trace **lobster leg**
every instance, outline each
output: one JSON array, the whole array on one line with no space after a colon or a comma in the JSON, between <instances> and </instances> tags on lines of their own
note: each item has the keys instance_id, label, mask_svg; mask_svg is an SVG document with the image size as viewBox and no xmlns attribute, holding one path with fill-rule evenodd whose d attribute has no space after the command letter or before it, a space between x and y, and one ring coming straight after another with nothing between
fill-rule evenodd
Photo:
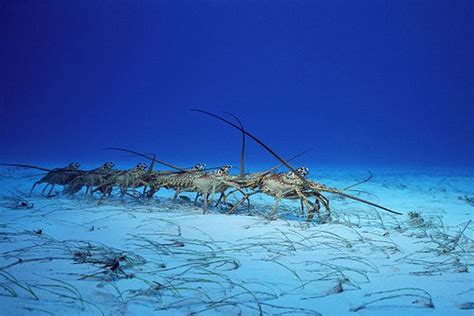
<instances>
[{"instance_id":1,"label":"lobster leg","mask_svg":"<svg viewBox=\"0 0 474 316\"><path fill-rule=\"evenodd\" d=\"M126 178L121 186L121 191L120 196L122 203L125 203L125 199L128 189L128 188L130 184L130 180L129 176L126 176Z\"/></svg>"},{"instance_id":2,"label":"lobster leg","mask_svg":"<svg viewBox=\"0 0 474 316\"><path fill-rule=\"evenodd\" d=\"M326 197L319 193L315 196L315 197L317 201L321 201L326 211L326 215L328 220L330 219L331 212L330 210L329 201Z\"/></svg>"},{"instance_id":3,"label":"lobster leg","mask_svg":"<svg viewBox=\"0 0 474 316\"><path fill-rule=\"evenodd\" d=\"M180 188L176 188L175 195L174 193L173 199L173 203L175 203L179 194L181 193Z\"/></svg>"},{"instance_id":4,"label":"lobster leg","mask_svg":"<svg viewBox=\"0 0 474 316\"><path fill-rule=\"evenodd\" d=\"M276 196L278 197L275 197L275 204L272 209L272 211L270 215L270 220L275 220L276 218L275 214L276 214L277 209L279 206L281 201L281 197L280 196Z\"/></svg>"},{"instance_id":5,"label":"lobster leg","mask_svg":"<svg viewBox=\"0 0 474 316\"><path fill-rule=\"evenodd\" d=\"M37 185L41 183L40 181L36 181L33 185L30 191L30 196L32 194L34 189Z\"/></svg>"},{"instance_id":6,"label":"lobster leg","mask_svg":"<svg viewBox=\"0 0 474 316\"><path fill-rule=\"evenodd\" d=\"M203 215L204 214L206 214L208 209L208 205L209 199L210 194L209 193L205 193L204 195L203 193L204 199Z\"/></svg>"},{"instance_id":7,"label":"lobster leg","mask_svg":"<svg viewBox=\"0 0 474 316\"><path fill-rule=\"evenodd\" d=\"M227 196L226 196L224 192L223 191L220 195L220 196L215 205L216 208L220 203L221 201L225 202Z\"/></svg>"},{"instance_id":8,"label":"lobster leg","mask_svg":"<svg viewBox=\"0 0 474 316\"><path fill-rule=\"evenodd\" d=\"M41 192L41 195L43 195L50 184L48 182Z\"/></svg>"},{"instance_id":9,"label":"lobster leg","mask_svg":"<svg viewBox=\"0 0 474 316\"><path fill-rule=\"evenodd\" d=\"M301 192L299 188L295 188L295 192L296 192L300 199L300 202L306 204L308 207L308 214L307 223L311 223L314 217L315 213L319 214L320 212L320 210L319 203L313 203Z\"/></svg>"},{"instance_id":10,"label":"lobster leg","mask_svg":"<svg viewBox=\"0 0 474 316\"><path fill-rule=\"evenodd\" d=\"M158 190L156 190L156 188L152 186L151 186L149 191L146 193L146 197L151 199Z\"/></svg>"},{"instance_id":11,"label":"lobster leg","mask_svg":"<svg viewBox=\"0 0 474 316\"><path fill-rule=\"evenodd\" d=\"M249 209L250 207L250 202L249 198L250 196L255 194L260 193L259 191L253 192L249 194L247 194L244 192L238 189L232 192L232 193L236 191L240 191L243 195L242 199L237 202L227 213L228 214L232 214L234 213L236 208L242 204L245 200L247 200L249 204L248 205Z\"/></svg>"},{"instance_id":12,"label":"lobster leg","mask_svg":"<svg viewBox=\"0 0 474 316\"><path fill-rule=\"evenodd\" d=\"M309 201L305 196L304 199L305 202L308 206L308 213L307 222L308 224L311 223L314 217L314 216L316 212L319 216L320 211L319 207L319 203L313 203Z\"/></svg>"},{"instance_id":13,"label":"lobster leg","mask_svg":"<svg viewBox=\"0 0 474 316\"><path fill-rule=\"evenodd\" d=\"M47 197L51 197L52 195L53 190L55 186L54 184L52 185L51 186L51 187L47 195Z\"/></svg>"},{"instance_id":14,"label":"lobster leg","mask_svg":"<svg viewBox=\"0 0 474 316\"><path fill-rule=\"evenodd\" d=\"M240 190L238 189L236 189L232 191L227 194L224 193L226 192L222 192L220 197L217 203L216 202L216 207L217 207L221 200L222 198L222 202L225 203L226 203L226 201L227 197L236 192ZM241 203L238 203L239 206L242 202L239 202ZM242 192L244 195L244 196L246 195ZM234 207L233 208L234 210Z\"/></svg>"}]
</instances>

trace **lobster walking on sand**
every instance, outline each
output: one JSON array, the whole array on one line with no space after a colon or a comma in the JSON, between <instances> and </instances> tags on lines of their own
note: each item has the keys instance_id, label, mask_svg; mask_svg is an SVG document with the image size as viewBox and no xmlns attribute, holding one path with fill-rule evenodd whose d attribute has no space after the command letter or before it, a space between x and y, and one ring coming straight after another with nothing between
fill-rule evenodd
<instances>
[{"instance_id":1,"label":"lobster walking on sand","mask_svg":"<svg viewBox=\"0 0 474 316\"><path fill-rule=\"evenodd\" d=\"M198 164L190 169L186 169L172 165L140 153L126 149L113 147L109 149L123 151L152 160L152 164L155 162L168 166L178 171L157 171L149 170L149 175L146 179L142 179L142 184L151 189L143 195L151 197L161 188L176 190L172 201L176 201L179 194L186 192L196 193L195 202L201 195L204 200L204 213L209 205L209 199L212 194L220 193L216 206L221 202L225 202L228 195L226 193L229 189L233 189L233 192L238 191L244 196L247 194L240 188L239 184L233 181L233 177L229 173L232 167L229 165L225 165L214 171L207 171L204 164Z\"/></svg>"},{"instance_id":2,"label":"lobster walking on sand","mask_svg":"<svg viewBox=\"0 0 474 316\"><path fill-rule=\"evenodd\" d=\"M191 192L196 193L195 202L201 195L204 200L204 213L209 205L209 198L216 193L220 194L216 204L225 203L228 196L238 191L243 197L228 210L229 214L234 212L246 199L250 207L250 196L261 193L272 197L276 200L271 213L272 219L282 200L299 200L302 209L306 208L308 213L307 222L311 222L316 214L320 216L321 204L326 211L326 219L330 219L330 209L329 200L323 193L333 194L360 202L400 216L402 214L380 205L349 194L340 189L328 187L307 178L308 169L304 167L295 169L289 163L293 158L285 160L259 139L244 128L240 120L235 116L239 126L220 116L206 111L194 109L193 111L210 116L221 121L242 132L242 143L239 175L230 175L231 166L227 165L211 171L202 164L186 169L158 160L155 155L150 156L126 149L113 147L108 149L123 151L152 160L149 167L144 163L138 163L134 168L127 170L116 170L113 163L108 162L96 169L87 171L79 170L79 164L74 163L62 168L49 169L30 165L14 164L0 164L1 165L32 168L48 172L32 186L31 193L40 183L47 183L42 193L51 185L50 191L47 196L51 196L55 185L61 185L65 187L64 191L68 194L78 193L85 185L86 193L92 194L98 191L102 193L100 204L106 196L110 196L114 188L119 188L122 200L127 195L151 198L161 188L175 190L173 201L183 192ZM245 174L244 162L245 140L248 136L280 161L280 165L263 172ZM164 165L175 170L161 171L153 171L155 163ZM274 171L281 165L286 166L290 171L278 173ZM136 195L136 189L143 187L143 193ZM129 188L135 190L134 195L128 193Z\"/></svg>"},{"instance_id":3,"label":"lobster walking on sand","mask_svg":"<svg viewBox=\"0 0 474 316\"><path fill-rule=\"evenodd\" d=\"M308 214L307 221L311 222L316 214L320 215L320 203L324 206L328 221L330 217L330 212L329 199L322 194L323 192L337 195L357 201L383 210L398 215L403 214L380 205L343 192L343 190L328 187L306 178L307 169L303 168L296 169L267 145L255 136L243 128L242 124L239 126L220 116L203 110L193 109L191 111L198 112L215 118L233 127L252 139L256 142L271 154L291 171L288 173L265 173L260 176L254 176L248 181L246 175L241 176L238 182L241 186L246 187L257 188L257 191L247 194L239 203L249 196L260 192L271 196L277 200L272 212L273 214L282 199L300 200L300 202L308 207ZM309 199L314 197L314 202Z\"/></svg>"},{"instance_id":4,"label":"lobster walking on sand","mask_svg":"<svg viewBox=\"0 0 474 316\"><path fill-rule=\"evenodd\" d=\"M103 194L99 203L101 203L106 196L112 191L113 187L118 187L120 191L120 196L123 200L129 188L135 189L147 185L143 178L147 173L147 164L140 161L135 167L128 170L121 170L115 172L109 176L107 180L96 187L93 192L101 191Z\"/></svg>"},{"instance_id":5,"label":"lobster walking on sand","mask_svg":"<svg viewBox=\"0 0 474 316\"><path fill-rule=\"evenodd\" d=\"M71 182L66 185L64 189L64 193L72 195L78 192L85 186L86 188L86 194L92 195L94 187L97 187L103 184L116 173L119 171L114 169L115 164L110 161L105 163L101 167L88 171L86 171L79 175L74 178ZM109 191L105 190L101 193L110 193Z\"/></svg>"},{"instance_id":6,"label":"lobster walking on sand","mask_svg":"<svg viewBox=\"0 0 474 316\"><path fill-rule=\"evenodd\" d=\"M45 196L49 197L52 196L53 189L57 185L65 186L69 184L75 178L85 172L79 169L81 164L73 162L68 165L69 166L51 169L40 167L32 165L22 164L18 164L0 163L0 165L9 166L19 167L24 168L35 169L47 172L43 177L34 183L30 191L30 195L38 184L47 183L40 194L44 194L49 185L50 187L49 193Z\"/></svg>"}]
</instances>

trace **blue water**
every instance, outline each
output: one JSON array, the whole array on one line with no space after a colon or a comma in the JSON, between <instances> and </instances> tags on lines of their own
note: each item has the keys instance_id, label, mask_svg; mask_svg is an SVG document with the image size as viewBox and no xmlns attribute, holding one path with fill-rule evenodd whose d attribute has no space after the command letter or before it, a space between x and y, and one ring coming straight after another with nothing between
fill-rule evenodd
<instances>
[{"instance_id":1,"label":"blue water","mask_svg":"<svg viewBox=\"0 0 474 316\"><path fill-rule=\"evenodd\" d=\"M246 127L285 158L309 148L313 150L294 163L327 166L388 166L473 168L474 164L473 126L474 106L474 25L472 1L119 1L3 1L0 5L0 30L2 37L0 65L0 160L9 162L60 163L72 160L89 163L105 160L134 161L119 154L102 150L108 146L121 146L141 151L156 153L161 159L176 163L191 164L198 162L239 164L240 133L219 122L188 110L197 107L218 113L231 112L239 116ZM246 157L249 163L271 166L276 163L274 158L250 141Z\"/></svg>"}]
</instances>

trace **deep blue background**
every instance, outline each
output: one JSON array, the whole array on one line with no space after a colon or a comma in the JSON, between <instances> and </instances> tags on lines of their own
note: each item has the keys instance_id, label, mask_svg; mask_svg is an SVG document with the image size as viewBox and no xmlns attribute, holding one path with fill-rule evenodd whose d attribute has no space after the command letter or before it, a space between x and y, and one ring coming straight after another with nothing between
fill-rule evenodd
<instances>
[{"instance_id":1,"label":"deep blue background","mask_svg":"<svg viewBox=\"0 0 474 316\"><path fill-rule=\"evenodd\" d=\"M219 122L188 111L192 106L218 112L229 111L239 115L247 127L283 155L288 156L308 148L314 150L300 160L309 164L330 165L474 166L474 91L474 42L473 1L328 1L104 1L92 0L70 1L42 1L2 0L0 6L1 45L0 54L1 105L0 112L0 157L2 161L35 162L39 163L75 160L87 162L120 157L117 153L104 152L101 148L113 145L155 152L163 159L178 163L205 161L237 163L240 135ZM252 144L248 156L250 162L274 164L272 157Z\"/></svg>"}]
</instances>

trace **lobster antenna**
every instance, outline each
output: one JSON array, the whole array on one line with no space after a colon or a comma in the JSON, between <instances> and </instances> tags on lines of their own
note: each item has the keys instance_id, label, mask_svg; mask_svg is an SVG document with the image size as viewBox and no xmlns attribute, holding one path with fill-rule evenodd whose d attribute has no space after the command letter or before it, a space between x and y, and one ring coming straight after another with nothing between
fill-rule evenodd
<instances>
[{"instance_id":1,"label":"lobster antenna","mask_svg":"<svg viewBox=\"0 0 474 316\"><path fill-rule=\"evenodd\" d=\"M0 163L0 165L7 166L19 167L26 168L35 169L44 171L48 172L52 170L50 169L49 169L32 165L24 164L18 164L4 163Z\"/></svg>"},{"instance_id":2,"label":"lobster antenna","mask_svg":"<svg viewBox=\"0 0 474 316\"><path fill-rule=\"evenodd\" d=\"M187 172L188 171L184 169L165 162L164 162L153 157L150 157L148 156L132 150L116 147L109 147L104 149L109 150L121 151L131 153L135 155L140 156L153 161L153 163L156 162L163 165L179 171Z\"/></svg>"},{"instance_id":3,"label":"lobster antenna","mask_svg":"<svg viewBox=\"0 0 474 316\"><path fill-rule=\"evenodd\" d=\"M242 132L242 143L241 147L240 166L240 177L243 178L244 178L245 174L245 155L246 137L245 132ZM239 124L242 130L244 130L244 127L240 119L235 115L231 113L225 112L223 112L235 118Z\"/></svg>"},{"instance_id":4,"label":"lobster antenna","mask_svg":"<svg viewBox=\"0 0 474 316\"><path fill-rule=\"evenodd\" d=\"M156 155L154 154L152 154L152 162L149 167L147 173L150 174L153 172L155 162L156 158Z\"/></svg>"},{"instance_id":5,"label":"lobster antenna","mask_svg":"<svg viewBox=\"0 0 474 316\"><path fill-rule=\"evenodd\" d=\"M365 179L359 181L343 189L343 191L345 191L362 184L367 182L371 180L373 176L372 172L369 170L368 169L369 176Z\"/></svg>"},{"instance_id":6,"label":"lobster antenna","mask_svg":"<svg viewBox=\"0 0 474 316\"><path fill-rule=\"evenodd\" d=\"M194 112L199 112L210 116L220 120L231 126L240 130L259 144L272 154L276 158L284 165L289 169L304 183L311 186L311 183L301 175L284 159L276 153L270 148L265 144L249 132L229 121L217 115L203 110L197 109L190 109ZM335 190L327 190L325 191L342 196L376 207L395 214L400 215L404 215L400 213L389 209L379 205L359 198L342 192L334 189Z\"/></svg>"},{"instance_id":7,"label":"lobster antenna","mask_svg":"<svg viewBox=\"0 0 474 316\"><path fill-rule=\"evenodd\" d=\"M397 215L403 215L402 213L394 211L390 209L375 203L365 200L349 194L343 192L337 189L327 188L323 189L320 190L323 191L331 193L345 197L363 203L373 206Z\"/></svg>"},{"instance_id":8,"label":"lobster antenna","mask_svg":"<svg viewBox=\"0 0 474 316\"><path fill-rule=\"evenodd\" d=\"M289 162L307 153L313 149L308 149L295 155L288 159L286 160ZM280 163L278 164L264 172L264 174L266 174L278 169L279 168L284 164Z\"/></svg>"},{"instance_id":9,"label":"lobster antenna","mask_svg":"<svg viewBox=\"0 0 474 316\"><path fill-rule=\"evenodd\" d=\"M115 147L114 147L103 148L106 150L111 150L122 151L127 152L132 154L130 156L126 156L124 157L129 157L138 156L143 157L149 160L151 160L157 163L167 166L171 168L180 171L176 173L180 173L183 172L188 173L193 172L193 171L164 162L160 160L157 160L155 155L150 153L153 157L148 156L145 154L137 152L127 149ZM211 167L203 169L206 171L211 170L216 170L221 168L219 167Z\"/></svg>"},{"instance_id":10,"label":"lobster antenna","mask_svg":"<svg viewBox=\"0 0 474 316\"><path fill-rule=\"evenodd\" d=\"M269 147L249 132L233 123L222 117L212 113L203 110L197 109L191 109L191 111L196 112L202 113L215 118L224 122L229 125L230 125L237 129L241 131L249 137L251 138L263 147L268 151L284 165L289 169L295 173L301 180L307 183L308 181L303 177L284 159L275 152Z\"/></svg>"}]
</instances>

